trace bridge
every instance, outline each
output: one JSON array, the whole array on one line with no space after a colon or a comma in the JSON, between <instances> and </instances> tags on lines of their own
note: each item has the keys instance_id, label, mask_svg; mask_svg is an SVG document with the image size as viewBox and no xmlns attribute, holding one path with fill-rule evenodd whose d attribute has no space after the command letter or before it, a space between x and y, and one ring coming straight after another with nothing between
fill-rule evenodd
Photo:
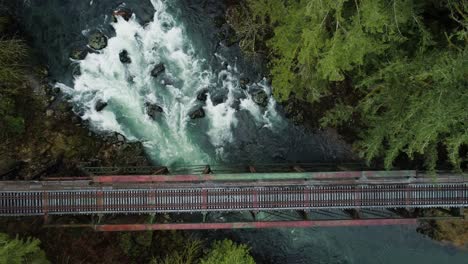
<instances>
[{"instance_id":1,"label":"bridge","mask_svg":"<svg viewBox=\"0 0 468 264\"><path fill-rule=\"evenodd\" d=\"M198 173L176 174L163 167L125 168L86 168L88 175L84 177L45 178L38 181L0 181L0 216L8 217L29 216L59 217L70 216L98 216L98 220L91 224L63 224L59 226L88 226L100 231L144 230L153 229L209 229L295 227L417 224L418 220L431 219L464 219L463 208L468 205L468 179L465 174L439 173L437 176L415 171L313 171L305 166L294 165L272 172L264 172L258 167L248 166L245 172L217 173L209 166L202 167ZM151 215L152 222L121 224L105 224L103 220L117 215ZM435 211L443 213L429 213Z\"/></svg>"}]
</instances>

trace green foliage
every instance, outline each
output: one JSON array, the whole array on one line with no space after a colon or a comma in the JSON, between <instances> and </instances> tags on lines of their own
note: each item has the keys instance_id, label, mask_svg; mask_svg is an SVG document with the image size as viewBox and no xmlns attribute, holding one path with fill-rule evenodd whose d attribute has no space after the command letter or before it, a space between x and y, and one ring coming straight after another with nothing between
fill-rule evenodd
<instances>
[{"instance_id":1,"label":"green foliage","mask_svg":"<svg viewBox=\"0 0 468 264\"><path fill-rule=\"evenodd\" d=\"M24 130L24 120L20 117L16 116L15 111L15 104L12 99L8 97L4 97L0 95L0 127L2 128L0 131L0 138L5 138L11 135L23 134Z\"/></svg>"},{"instance_id":2,"label":"green foliage","mask_svg":"<svg viewBox=\"0 0 468 264\"><path fill-rule=\"evenodd\" d=\"M360 138L356 139L356 146L362 156L369 161L384 156L385 167L390 168L398 155L405 153L410 157L425 156L427 169L434 169L437 159L437 148L446 147L450 162L457 168L466 157L460 157L460 147L467 145L468 119L466 108L468 104L467 85L466 45L468 41L468 5L467 1L405 0L246 0L250 13L255 22L274 31L274 35L266 43L271 53L270 62L273 92L280 102L289 99L292 95L312 103L320 101L325 97L334 98L335 105L325 111L320 123L324 126L340 126L357 117L362 123ZM352 94L343 94L336 90L340 83L353 84Z\"/></svg>"},{"instance_id":3,"label":"green foliage","mask_svg":"<svg viewBox=\"0 0 468 264\"><path fill-rule=\"evenodd\" d=\"M172 251L170 254L165 256L162 260L158 261L157 259L153 259L150 264L187 264L198 263L199 258L202 246L202 241L198 240L189 239L184 245L183 247L176 251Z\"/></svg>"},{"instance_id":4,"label":"green foliage","mask_svg":"<svg viewBox=\"0 0 468 264\"><path fill-rule=\"evenodd\" d=\"M22 40L16 39L0 39L0 82L5 83L17 83L23 80L24 73L23 70L24 67L23 62L27 55L27 49L25 44Z\"/></svg>"},{"instance_id":5,"label":"green foliage","mask_svg":"<svg viewBox=\"0 0 468 264\"><path fill-rule=\"evenodd\" d=\"M255 264L254 259L250 256L249 252L249 248L245 245L238 245L231 241L226 239L222 241L216 241L206 256L201 260L201 264Z\"/></svg>"},{"instance_id":6,"label":"green foliage","mask_svg":"<svg viewBox=\"0 0 468 264\"><path fill-rule=\"evenodd\" d=\"M0 263L17 264L29 263L34 264L49 263L46 258L44 252L39 248L40 241L36 239L28 238L25 240L17 239L19 238L12 239L6 234L0 232Z\"/></svg>"},{"instance_id":7,"label":"green foliage","mask_svg":"<svg viewBox=\"0 0 468 264\"><path fill-rule=\"evenodd\" d=\"M248 8L242 1L237 8L232 8L228 9L226 14L227 22L233 27L237 29L237 35L240 39L239 45L243 51L251 57L257 56L257 53L264 53L266 48L264 45L265 41L271 34L271 28L267 25L257 22L255 17L248 16L249 12Z\"/></svg>"},{"instance_id":8,"label":"green foliage","mask_svg":"<svg viewBox=\"0 0 468 264\"><path fill-rule=\"evenodd\" d=\"M249 248L245 245L240 245L236 244L230 240L215 241L203 257L201 257L203 244L200 240L189 238L181 245L176 249L172 251L164 257L159 259L157 258L153 258L150 263L153 264L193 264L197 263L206 264L253 264L255 263L253 259L249 254Z\"/></svg>"},{"instance_id":9,"label":"green foliage","mask_svg":"<svg viewBox=\"0 0 468 264\"><path fill-rule=\"evenodd\" d=\"M464 144L468 144L468 112L466 108L468 104L468 84L466 72L468 68L468 51L460 52L436 52L415 58L411 60L407 59L391 63L363 81L361 87L376 87L366 90L367 94L359 104L359 110L365 122L370 127L362 133L362 140L356 144L368 161L383 154L385 158L385 166L390 169L393 161L399 153L404 152L411 158L416 154L427 155L427 166L430 170L435 168L438 143L446 146L451 161L456 167L460 165L459 149Z\"/></svg>"},{"instance_id":10,"label":"green foliage","mask_svg":"<svg viewBox=\"0 0 468 264\"><path fill-rule=\"evenodd\" d=\"M2 128L0 131L0 138L3 139L15 136L24 133L24 119L18 115L16 99L20 96L25 96L21 94L22 83L24 80L24 61L27 55L27 48L24 41L0 35L0 126ZM3 32L11 21L5 17L0 17L0 34Z\"/></svg>"}]
</instances>

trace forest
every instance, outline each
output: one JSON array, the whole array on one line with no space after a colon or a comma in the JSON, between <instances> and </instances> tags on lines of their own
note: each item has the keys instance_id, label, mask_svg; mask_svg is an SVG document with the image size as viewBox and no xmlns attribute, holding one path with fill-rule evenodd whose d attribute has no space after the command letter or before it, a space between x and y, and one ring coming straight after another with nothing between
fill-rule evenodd
<instances>
[{"instance_id":1,"label":"forest","mask_svg":"<svg viewBox=\"0 0 468 264\"><path fill-rule=\"evenodd\" d=\"M407 161L431 171L442 167L456 169L466 168L468 136L468 56L466 46L468 39L468 5L466 1L410 0L244 0L228 10L227 19L240 36L240 46L247 55L253 58L263 57L267 60L274 93L277 100L284 102L293 99L303 102L317 114L308 119L318 119L319 126L338 128L353 144L358 154L370 163L375 162L388 169Z\"/></svg>"}]
</instances>

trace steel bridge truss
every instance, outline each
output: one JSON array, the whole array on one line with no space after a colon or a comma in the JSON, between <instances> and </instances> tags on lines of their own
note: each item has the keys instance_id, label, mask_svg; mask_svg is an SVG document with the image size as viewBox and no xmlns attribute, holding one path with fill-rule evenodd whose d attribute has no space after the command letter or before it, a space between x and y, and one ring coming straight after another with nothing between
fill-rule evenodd
<instances>
[{"instance_id":1,"label":"steel bridge truss","mask_svg":"<svg viewBox=\"0 0 468 264\"><path fill-rule=\"evenodd\" d=\"M33 182L0 182L0 216L42 216L49 217L94 215L102 219L118 215L144 215L171 216L169 223L167 219L160 223L148 223L121 225L88 225L100 231L163 229L215 229L238 228L301 227L351 225L369 225L414 224L420 219L463 219L463 209L468 203L468 183L463 175L441 174L435 177L412 171L351 171L329 172L308 172L298 169L293 172L258 173L254 168L247 173L168 175L144 175L93 175L79 180L51 179ZM427 213L442 208L449 214L431 214Z\"/></svg>"}]
</instances>

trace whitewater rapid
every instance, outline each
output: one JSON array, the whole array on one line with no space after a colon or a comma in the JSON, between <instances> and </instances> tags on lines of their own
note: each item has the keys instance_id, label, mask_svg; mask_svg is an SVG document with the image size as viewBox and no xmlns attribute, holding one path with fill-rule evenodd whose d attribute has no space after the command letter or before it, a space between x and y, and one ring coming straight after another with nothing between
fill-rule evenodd
<instances>
[{"instance_id":1,"label":"whitewater rapid","mask_svg":"<svg viewBox=\"0 0 468 264\"><path fill-rule=\"evenodd\" d=\"M225 146L235 142L234 131L238 125L240 115L245 118L245 111L258 129L278 129L284 125L284 121L276 110L276 102L269 96L267 107L261 107L252 100L252 92L262 90L271 95L271 90L264 79L241 89L239 82L240 74L235 64L228 63L220 54L215 54L224 68L216 72L210 66L195 50L182 25L168 12L165 3L160 0L151 0L155 10L153 20L145 25L140 24L135 14L127 21L121 17L111 24L115 31L115 36L108 39L107 48L88 54L84 60L73 62L79 65L81 74L75 77L73 88L67 87L63 84L56 84L71 97L71 101L84 120L88 120L92 129L102 132L116 132L122 134L129 140L142 142L149 157L155 162L166 165L181 164L205 164L222 163L226 160ZM146 103L157 104L164 111L154 120L147 115ZM149 73L159 62L165 65L165 72L156 78ZM188 114L202 106L206 116L200 119L191 119ZM120 63L119 54L123 49L127 51L132 62L128 64ZM197 100L197 94L203 90L208 90L206 102ZM96 111L95 106L99 100L108 104L102 111ZM224 96L223 100L213 100L213 94Z\"/></svg>"}]
</instances>

